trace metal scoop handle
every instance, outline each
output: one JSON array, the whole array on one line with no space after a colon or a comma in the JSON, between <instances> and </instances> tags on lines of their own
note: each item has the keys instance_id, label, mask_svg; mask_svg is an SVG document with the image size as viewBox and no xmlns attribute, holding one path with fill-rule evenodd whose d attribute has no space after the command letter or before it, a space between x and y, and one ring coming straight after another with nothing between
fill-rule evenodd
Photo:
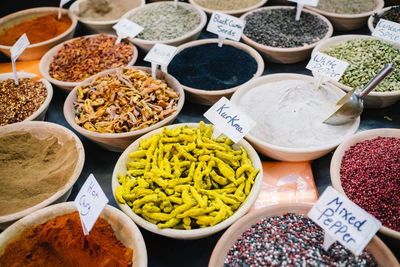
<instances>
[{"instance_id":1,"label":"metal scoop handle","mask_svg":"<svg viewBox=\"0 0 400 267\"><path fill-rule=\"evenodd\" d=\"M360 91L359 97L362 99L370 93L383 79L393 71L395 70L395 69L391 63L388 63L373 79L369 81L367 85L366 84L361 92Z\"/></svg>"}]
</instances>

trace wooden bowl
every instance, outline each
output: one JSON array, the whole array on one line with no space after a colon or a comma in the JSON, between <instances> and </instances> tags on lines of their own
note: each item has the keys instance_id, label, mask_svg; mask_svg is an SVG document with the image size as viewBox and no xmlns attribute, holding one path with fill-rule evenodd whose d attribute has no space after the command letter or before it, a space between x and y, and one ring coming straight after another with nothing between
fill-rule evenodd
<instances>
[{"instance_id":1,"label":"wooden bowl","mask_svg":"<svg viewBox=\"0 0 400 267\"><path fill-rule=\"evenodd\" d=\"M371 33L373 32L375 28L373 24L374 20L374 15L378 15L380 16L384 14L384 13L392 8L394 8L394 6L388 6L390 7L386 7L380 10L378 10L372 14L370 16L368 19L368 27Z\"/></svg>"},{"instance_id":2,"label":"wooden bowl","mask_svg":"<svg viewBox=\"0 0 400 267\"><path fill-rule=\"evenodd\" d=\"M185 91L187 99L192 102L204 105L212 105L218 101L222 97L230 98L231 96L238 88L246 83L232 88L220 90L207 90L194 88L184 85L182 85ZM264 62L262 58L258 52L251 47L242 43L229 40L225 40L223 45L229 45L241 50L242 50L254 58L257 63L257 70L252 79L248 80L250 81L253 79L261 76L264 70ZM178 47L177 54L183 50L190 47L198 46L210 43L218 43L218 39L202 39L189 42ZM168 72L168 66L162 66L162 71Z\"/></svg>"},{"instance_id":3,"label":"wooden bowl","mask_svg":"<svg viewBox=\"0 0 400 267\"><path fill-rule=\"evenodd\" d=\"M39 68L40 74L54 85L62 89L66 92L69 93L72 89L84 81L75 82L71 82L58 80L50 76L49 71L50 65L54 57L63 46L65 44L73 41L80 38L85 37L94 37L100 34L94 34L92 35L88 35L75 38L62 43L54 47L47 52L41 59L39 64ZM138 57L138 51L134 44L133 46L133 57L127 66L133 65L136 61ZM107 34L109 36L116 37L115 35Z\"/></svg>"},{"instance_id":4,"label":"wooden bowl","mask_svg":"<svg viewBox=\"0 0 400 267\"><path fill-rule=\"evenodd\" d=\"M41 106L30 116L23 121L43 121L53 96L53 89L51 85L48 81L44 79L40 79L40 80L45 86L47 90L47 96L45 100ZM32 78L38 76L35 74L28 73L22 72L17 72L18 79L19 78ZM4 73L0 74L0 81L2 81L8 79L14 79L14 74L12 73Z\"/></svg>"},{"instance_id":5,"label":"wooden bowl","mask_svg":"<svg viewBox=\"0 0 400 267\"><path fill-rule=\"evenodd\" d=\"M262 165L259 157L257 153L248 142L243 139L233 146L235 148L243 147L246 151L253 165L254 169L260 169L260 171L256 177L250 193L240 207L231 217L213 226L190 230L181 230L168 228L164 229L160 229L157 225L151 223L133 212L131 208L126 204L122 204L117 201L115 194L115 190L119 186L118 177L118 173L125 174L127 170L126 166L129 161L128 157L129 153L137 150L142 139L147 139L151 137L151 135L160 133L164 128L160 128L150 132L133 142L120 156L114 168L112 176L112 189L114 197L120 209L130 217L137 224L147 230L156 234L178 239L197 239L206 237L218 232L226 228L245 214L251 208L257 197L261 189L262 183ZM177 127L186 125L190 128L198 128L200 123L183 123L166 126L167 129L173 129Z\"/></svg>"},{"instance_id":6,"label":"wooden bowl","mask_svg":"<svg viewBox=\"0 0 400 267\"><path fill-rule=\"evenodd\" d=\"M234 16L239 17L243 14L250 11L258 8L263 6L263 5L267 3L267 0L260 0L257 4L246 8L235 10L215 10L204 7L196 3L196 0L189 0L189 3L201 9L207 13L207 15L211 16L213 12L217 11L223 13Z\"/></svg>"},{"instance_id":7,"label":"wooden bowl","mask_svg":"<svg viewBox=\"0 0 400 267\"><path fill-rule=\"evenodd\" d=\"M372 139L379 136L384 137L393 137L400 138L400 130L398 129L380 128L382 129L377 129L367 130L359 133L349 138L340 144L334 153L331 160L330 169L330 175L332 184L335 189L344 194L345 194L341 184L340 173L340 168L344 154L349 148L359 142L366 140ZM379 231L384 234L396 239L400 240L400 232L391 229L382 225Z\"/></svg>"},{"instance_id":8,"label":"wooden bowl","mask_svg":"<svg viewBox=\"0 0 400 267\"><path fill-rule=\"evenodd\" d=\"M70 194L73 186L79 177L84 165L85 155L83 146L79 138L70 130L58 124L47 122L38 122L28 121L0 127L0 136L15 131L24 131L29 132L32 136L41 139L57 136L59 144L63 145L66 140L74 139L78 155L77 162L73 172L67 183L60 188L57 192L47 199L27 209L11 214L0 216L0 229L4 229L15 221L51 204L66 201Z\"/></svg>"},{"instance_id":9,"label":"wooden bowl","mask_svg":"<svg viewBox=\"0 0 400 267\"><path fill-rule=\"evenodd\" d=\"M50 49L54 46L64 41L68 40L72 38L77 24L77 19L75 15L71 12L65 9L62 9L62 14L67 14L72 21L71 26L63 33L55 37L45 41L38 43L29 45L24 52L20 55L18 59L22 61L35 60L39 59ZM16 12L1 18L0 19L0 29L12 26L26 20L32 19L39 16L54 13L58 13L59 8L53 7L41 7L37 8L28 9ZM9 57L11 57L10 46L0 45L0 51Z\"/></svg>"},{"instance_id":10,"label":"wooden bowl","mask_svg":"<svg viewBox=\"0 0 400 267\"><path fill-rule=\"evenodd\" d=\"M132 220L119 210L109 205L106 205L100 216L110 224L118 239L127 247L133 249L133 262L132 266L137 267L147 267L147 253L145 243L141 232ZM0 234L0 255L3 254L6 247L9 243L17 239L25 229L47 222L47 221L56 217L74 212L77 210L74 202L67 202L50 206L34 212L23 218L12 225Z\"/></svg>"},{"instance_id":11,"label":"wooden bowl","mask_svg":"<svg viewBox=\"0 0 400 267\"><path fill-rule=\"evenodd\" d=\"M322 146L314 147L292 148L271 144L252 135L251 132L247 134L245 138L251 143L256 150L266 156L277 160L288 161L304 161L313 160L321 157L333 150L336 147L344 140L355 133L359 126L360 118L357 118L351 125L348 130L347 134L341 138L332 140L331 142ZM266 75L256 79L240 87L233 95L231 99L232 103L239 105L241 98L249 91L258 86L269 83L287 80L293 80L314 81L312 76L297 74L287 74L283 73L281 74L276 74ZM340 98L346 94L343 91L335 87L331 87Z\"/></svg>"},{"instance_id":12,"label":"wooden bowl","mask_svg":"<svg viewBox=\"0 0 400 267\"><path fill-rule=\"evenodd\" d=\"M313 48L324 40L332 36L333 32L333 28L331 23L324 17L315 12L303 9L302 12L306 12L311 14L317 17L323 21L328 25L328 30L325 36L318 42L300 47L286 48L268 46L258 43L254 41L244 34L242 34L242 40L247 44L259 51L264 58L266 60L277 63L290 64L300 62L305 60L309 58L311 54ZM264 10L281 9L295 9L295 7L283 6L270 6L268 7L260 8L249 12L241 16L241 19L246 20L245 17L255 12Z\"/></svg>"},{"instance_id":13,"label":"wooden bowl","mask_svg":"<svg viewBox=\"0 0 400 267\"><path fill-rule=\"evenodd\" d=\"M386 92L377 92L371 91L364 99L364 108L384 108L389 106L397 102L400 98L400 90L396 91ZM378 38L367 35L339 35L341 36L336 36L328 39L322 42L313 49L312 55L318 52L326 49L333 46L346 41L360 38L367 39L367 38L378 39ZM329 81L333 84L347 92L353 89L353 88L338 82L334 81ZM400 50L400 45L394 47Z\"/></svg>"},{"instance_id":14,"label":"wooden bowl","mask_svg":"<svg viewBox=\"0 0 400 267\"><path fill-rule=\"evenodd\" d=\"M123 133L103 133L90 131L78 125L75 121L75 110L73 104L77 99L77 86L72 90L67 97L64 104L64 116L71 127L87 138L101 146L111 151L119 152L123 151L135 140L141 136L153 130L172 123L178 115L182 108L184 103L185 97L182 87L174 77L157 69L157 78L165 81L169 87L179 94L179 98L175 112L163 120L156 123L148 127L135 131ZM116 72L118 68L104 71L87 79L79 85L85 85L91 83L95 77L101 76ZM140 67L134 66L135 69L143 70L151 74L151 68L147 67Z\"/></svg>"},{"instance_id":15,"label":"wooden bowl","mask_svg":"<svg viewBox=\"0 0 400 267\"><path fill-rule=\"evenodd\" d=\"M305 8L311 10L320 14L324 16L330 20L336 30L344 31L348 31L358 29L364 27L367 22L369 16L376 12L384 7L384 0L376 0L376 7L373 11L357 14L340 14L323 11L316 8L315 7L305 6Z\"/></svg>"},{"instance_id":16,"label":"wooden bowl","mask_svg":"<svg viewBox=\"0 0 400 267\"><path fill-rule=\"evenodd\" d=\"M243 232L247 231L252 225L267 217L280 216L286 213L294 213L298 215L306 215L312 207L313 205L297 203L298 204L289 203L287 204L278 204L258 209L244 216L230 227L221 237L213 250L209 263L209 267L222 267L229 251L231 249ZM379 265L380 266L398 266L399 264L395 257L388 247L375 235L365 249L375 256L375 258Z\"/></svg>"},{"instance_id":17,"label":"wooden bowl","mask_svg":"<svg viewBox=\"0 0 400 267\"><path fill-rule=\"evenodd\" d=\"M86 29L89 33L102 33L115 34L115 30L112 27L118 22L120 18L112 20L99 20L87 19L79 17L79 5L87 0L78 0L74 2L73 2L69 9L70 11L76 15L79 21ZM125 0L123 4L130 7L129 9L132 9L146 5L145 4L145 0ZM122 17L123 13L121 16Z\"/></svg>"},{"instance_id":18,"label":"wooden bowl","mask_svg":"<svg viewBox=\"0 0 400 267\"><path fill-rule=\"evenodd\" d=\"M178 46L189 41L196 40L199 36L202 30L206 24L207 20L206 14L200 9L194 6L187 3L179 2L178 1L178 5L184 8L192 10L196 12L200 17L200 22L198 26L193 30L179 37L170 40L162 41L151 40L147 40L136 38L129 38L134 44L146 51L148 51L157 43L162 43L168 45L174 46ZM122 18L130 19L134 14L139 13L148 8L157 6L161 4L168 3L174 3L171 1L164 1L162 2L154 2L127 12Z\"/></svg>"}]
</instances>

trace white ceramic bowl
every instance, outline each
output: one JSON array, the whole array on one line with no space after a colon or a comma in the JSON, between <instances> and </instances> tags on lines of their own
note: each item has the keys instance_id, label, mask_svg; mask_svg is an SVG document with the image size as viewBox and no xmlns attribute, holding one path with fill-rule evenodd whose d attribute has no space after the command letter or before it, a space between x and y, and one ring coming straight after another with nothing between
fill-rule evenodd
<instances>
[{"instance_id":1,"label":"white ceramic bowl","mask_svg":"<svg viewBox=\"0 0 400 267\"><path fill-rule=\"evenodd\" d=\"M8 215L0 216L0 229L3 229L15 221L51 204L66 201L70 194L73 186L79 177L84 165L85 155L83 146L79 138L70 130L58 124L47 122L35 122L25 122L17 123L0 127L0 135L16 131L24 131L28 132L35 137L41 139L52 137L57 137L60 144L64 144L64 140L68 140L72 139L75 140L78 155L77 162L72 174L67 183L60 188L57 192L47 199L27 209Z\"/></svg>"},{"instance_id":2,"label":"white ceramic bowl","mask_svg":"<svg viewBox=\"0 0 400 267\"><path fill-rule=\"evenodd\" d=\"M77 24L77 19L75 15L71 12L65 9L62 9L62 14L67 14L72 21L71 26L63 33L51 39L38 43L29 45L24 52L20 55L18 59L22 61L33 60L37 60L41 58L46 52L54 46L62 42L72 38ZM54 13L58 13L59 8L53 7L40 7L38 8L28 9L16 12L1 18L0 19L0 29L9 25L14 25L19 22L27 20L43 15ZM7 55L9 57L11 57L10 46L0 45L0 51Z\"/></svg>"},{"instance_id":3,"label":"white ceramic bowl","mask_svg":"<svg viewBox=\"0 0 400 267\"><path fill-rule=\"evenodd\" d=\"M222 97L230 98L231 95L242 85L231 88L220 90L207 90L189 87L189 86L182 85L185 91L187 99L192 102L204 105L212 105L218 101ZM256 50L249 46L240 42L225 40L224 44L232 46L238 49L242 50L247 53L255 59L257 63L257 70L252 79L248 81L261 76L264 70L264 62L260 54ZM186 43L178 47L177 54L186 48L203 45L210 43L218 43L218 39L204 39L200 40L197 40ZM162 71L168 72L168 66L162 66Z\"/></svg>"},{"instance_id":4,"label":"white ceramic bowl","mask_svg":"<svg viewBox=\"0 0 400 267\"><path fill-rule=\"evenodd\" d=\"M179 100L176 107L177 110L172 114L163 120L156 123L148 127L135 131L123 133L103 133L90 131L78 125L75 121L75 110L73 104L77 98L77 86L72 90L67 97L64 104L64 115L69 125L82 135L103 147L111 151L121 152L131 144L135 140L141 136L155 129L172 123L178 115L182 108L184 103L185 97L182 87L176 79L172 76L159 70L157 72L157 79L165 80L169 87L179 94ZM93 76L81 83L83 85L91 83L95 77L106 75L110 73L115 73L117 69L110 69ZM143 70L151 74L151 68L147 67L140 67L134 66L135 69Z\"/></svg>"},{"instance_id":5,"label":"white ceramic bowl","mask_svg":"<svg viewBox=\"0 0 400 267\"><path fill-rule=\"evenodd\" d=\"M375 28L373 24L374 20L374 15L378 15L380 16L392 8L394 8L394 6L389 6L387 7L386 7L380 10L378 10L372 14L370 16L368 19L368 27L371 33L373 32Z\"/></svg>"},{"instance_id":6,"label":"white ceramic bowl","mask_svg":"<svg viewBox=\"0 0 400 267\"><path fill-rule=\"evenodd\" d=\"M178 239L199 239L213 234L226 228L246 213L251 208L257 197L261 189L262 183L262 167L260 159L256 151L252 148L250 144L243 139L233 146L235 148L243 147L246 151L252 163L253 169L260 169L260 171L256 177L250 193L237 211L229 218L213 226L190 230L181 230L166 228L168 229L159 229L156 225L149 222L133 212L131 208L126 204L122 204L118 202L115 196L115 189L119 186L118 177L118 173L125 174L127 170L126 167L129 161L128 157L129 153L137 150L142 139L146 139L151 137L151 135L156 134L164 130L163 128L159 128L143 136L134 142L122 153L115 166L112 177L112 189L114 197L120 209L128 215L137 224L147 230L160 235ZM166 129L173 129L173 128L186 125L190 128L198 128L200 123L183 123L181 124L176 124L167 126Z\"/></svg>"},{"instance_id":7,"label":"white ceramic bowl","mask_svg":"<svg viewBox=\"0 0 400 267\"><path fill-rule=\"evenodd\" d=\"M256 210L244 216L230 227L222 236L217 243L212 253L208 267L222 267L229 251L234 245L241 234L249 229L254 224L265 218L276 216L280 216L286 213L294 213L298 215L306 215L312 207L312 205L299 203L295 204L279 204L266 207ZM388 247L376 236L374 236L365 249L373 255L380 266L398 266L399 264L395 257Z\"/></svg>"},{"instance_id":8,"label":"white ceramic bowl","mask_svg":"<svg viewBox=\"0 0 400 267\"><path fill-rule=\"evenodd\" d=\"M267 46L256 42L244 34L242 34L242 40L247 44L258 50L265 59L272 62L287 64L295 63L303 61L310 57L313 48L324 40L332 36L333 32L333 28L331 23L326 18L315 12L307 10L303 10L302 12L306 12L311 14L317 17L326 23L328 27L328 30L325 36L319 41L312 44L307 45L300 47L286 48ZM270 6L268 7L260 8L249 12L241 16L241 19L246 20L245 17L255 12L264 10L283 9L295 9L295 7L281 6Z\"/></svg>"},{"instance_id":9,"label":"white ceramic bowl","mask_svg":"<svg viewBox=\"0 0 400 267\"><path fill-rule=\"evenodd\" d=\"M396 91L386 92L377 92L371 91L364 99L364 108L382 108L387 107L391 105L400 100L400 90ZM326 49L333 46L346 41L361 38L367 39L365 38L380 39L378 38L366 35L339 35L341 36L336 36L328 39L322 42L313 49L312 55L318 52ZM341 83L333 81L330 81L331 83L348 92L353 89L352 88ZM395 48L400 49L400 45L396 45Z\"/></svg>"},{"instance_id":10,"label":"white ceramic bowl","mask_svg":"<svg viewBox=\"0 0 400 267\"><path fill-rule=\"evenodd\" d=\"M119 210L109 205L106 205L100 216L110 224L118 239L127 247L133 249L133 267L147 267L147 253L145 243L141 232L132 220ZM30 227L36 226L56 217L74 212L77 210L74 202L67 202L50 206L34 212L23 218L12 225L0 234L0 255L3 253L7 245L11 242L18 239L24 230Z\"/></svg>"},{"instance_id":11,"label":"white ceramic bowl","mask_svg":"<svg viewBox=\"0 0 400 267\"><path fill-rule=\"evenodd\" d=\"M62 43L54 47L47 52L41 59L39 64L39 68L40 74L54 85L62 89L66 92L70 92L76 86L84 81L76 82L71 82L63 81L55 79L50 76L49 71L50 65L54 57L63 46L65 44L73 41L82 37L93 37L99 34L94 34L92 35L88 35L75 38ZM133 57L127 66L133 65L136 61L138 56L138 51L134 44L133 46ZM110 36L117 37L114 35L107 35Z\"/></svg>"},{"instance_id":12,"label":"white ceramic bowl","mask_svg":"<svg viewBox=\"0 0 400 267\"><path fill-rule=\"evenodd\" d=\"M51 85L48 81L44 79L40 79L40 80L45 86L47 90L47 96L45 100L41 106L30 116L23 121L43 121L45 117L45 115L49 106L53 96L53 89ZM18 79L19 78L32 78L38 76L35 74L28 73L22 72L17 72ZM2 81L8 79L14 79L14 74L12 73L4 73L0 74L0 81Z\"/></svg>"},{"instance_id":13,"label":"white ceramic bowl","mask_svg":"<svg viewBox=\"0 0 400 267\"><path fill-rule=\"evenodd\" d=\"M357 14L340 14L323 11L311 6L305 6L305 8L311 10L320 14L324 16L330 20L335 30L346 31L358 29L363 27L367 23L368 17L372 14L376 12L384 7L384 0L376 0L376 7L373 11Z\"/></svg>"},{"instance_id":14,"label":"white ceramic bowl","mask_svg":"<svg viewBox=\"0 0 400 267\"><path fill-rule=\"evenodd\" d=\"M120 18L112 20L97 20L87 19L79 17L79 5L87 0L76 0L78 1L73 2L69 9L70 11L76 15L83 26L91 33L104 33L115 34L115 30L111 27L118 22ZM125 4L130 6L129 10L130 9L140 7L145 5L145 0L125 0Z\"/></svg>"},{"instance_id":15,"label":"white ceramic bowl","mask_svg":"<svg viewBox=\"0 0 400 267\"><path fill-rule=\"evenodd\" d=\"M197 39L205 25L207 21L207 17L205 13L200 9L194 6L187 3L179 2L177 4L183 8L189 9L194 11L198 14L200 18L200 22L198 26L193 30L187 33L182 36L169 40L163 41L147 40L136 38L129 38L134 44L143 49L147 51L151 49L156 43L162 43L168 45L174 46L178 46L184 43ZM168 3L174 3L171 1L164 1L162 2L158 2L147 4L145 6L137 8L127 12L122 18L130 19L134 14L139 13L146 9L150 7L155 7L161 4Z\"/></svg>"},{"instance_id":16,"label":"white ceramic bowl","mask_svg":"<svg viewBox=\"0 0 400 267\"><path fill-rule=\"evenodd\" d=\"M382 128L380 129L367 130L359 133L349 138L340 144L334 153L331 160L330 169L330 175L332 184L335 189L344 194L345 193L341 184L340 172L340 168L344 154L349 148L357 143L367 140L372 139L379 136L384 137L393 137L400 138L400 129L394 129ZM400 240L400 232L396 231L382 225L379 231L384 234L396 239Z\"/></svg>"},{"instance_id":17,"label":"white ceramic bowl","mask_svg":"<svg viewBox=\"0 0 400 267\"><path fill-rule=\"evenodd\" d=\"M336 147L344 140L348 137L354 134L357 130L360 122L360 118L357 118L351 125L346 135L322 146L315 147L293 148L271 144L252 135L251 132L246 135L246 139L251 143L256 150L264 155L277 160L288 161L304 161L313 160L323 156L334 149ZM237 105L240 103L240 99L249 91L258 86L269 83L287 80L295 80L314 81L312 76L297 74L272 74L258 78L239 88L233 95L231 99L232 103ZM341 89L332 87L332 89L335 89L335 93L340 97L344 96L345 94Z\"/></svg>"},{"instance_id":18,"label":"white ceramic bowl","mask_svg":"<svg viewBox=\"0 0 400 267\"><path fill-rule=\"evenodd\" d=\"M252 6L246 8L234 10L215 10L204 7L198 4L197 4L196 0L189 0L190 3L195 6L203 10L209 15L211 16L213 12L217 11L223 13L234 16L239 17L243 14L250 11L258 8L264 6L262 5L266 4L267 0L261 0L256 4Z\"/></svg>"}]
</instances>

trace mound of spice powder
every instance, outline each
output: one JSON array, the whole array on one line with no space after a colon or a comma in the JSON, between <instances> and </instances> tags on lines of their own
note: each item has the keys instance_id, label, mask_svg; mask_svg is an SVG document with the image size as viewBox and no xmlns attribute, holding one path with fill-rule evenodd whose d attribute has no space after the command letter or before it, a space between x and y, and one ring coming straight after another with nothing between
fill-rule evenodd
<instances>
[{"instance_id":1,"label":"mound of spice powder","mask_svg":"<svg viewBox=\"0 0 400 267\"><path fill-rule=\"evenodd\" d=\"M375 9L377 5L375 0L350 0L352 1L346 0L320 0L316 8L324 11L333 13L342 14L358 14L362 13L369 12Z\"/></svg>"},{"instance_id":2,"label":"mound of spice powder","mask_svg":"<svg viewBox=\"0 0 400 267\"><path fill-rule=\"evenodd\" d=\"M54 57L49 66L49 75L53 78L57 80L69 82L77 82L82 81L91 76L105 70L122 66L128 64L133 57L133 46L134 45L123 39L119 44L115 44L116 40L116 37L101 34L91 37L81 37L64 44Z\"/></svg>"},{"instance_id":3,"label":"mound of spice powder","mask_svg":"<svg viewBox=\"0 0 400 267\"><path fill-rule=\"evenodd\" d=\"M0 81L0 126L13 123L20 122L26 119L39 109L44 102L47 96L47 90L43 82L36 80L38 79L24 78L19 78L19 85L16 85L14 79L9 79Z\"/></svg>"},{"instance_id":4,"label":"mound of spice powder","mask_svg":"<svg viewBox=\"0 0 400 267\"><path fill-rule=\"evenodd\" d=\"M400 6L394 6L396 7L391 7L390 9L386 11L382 14L381 15L377 14L377 13L373 15L374 18L373 23L374 27L376 26L380 19L383 19L395 22L396 23L400 23Z\"/></svg>"},{"instance_id":5,"label":"mound of spice powder","mask_svg":"<svg viewBox=\"0 0 400 267\"><path fill-rule=\"evenodd\" d=\"M257 43L268 46L285 48L300 47L317 42L323 38L328 33L328 24L317 16L306 12L302 12L299 22L295 20L296 10L295 8L284 8L280 9L270 9L257 11L250 14L245 17L246 23L243 34Z\"/></svg>"},{"instance_id":6,"label":"mound of spice powder","mask_svg":"<svg viewBox=\"0 0 400 267\"><path fill-rule=\"evenodd\" d=\"M62 215L49 220L42 224L31 227L23 231L18 239L7 245L3 253L0 257L0 266L7 267L27 266L28 267L40 266L44 267L65 266L75 266L79 267L96 266L100 267L105 266L132 266L133 252L131 248L126 248L117 238L110 224L101 217L97 220L89 234L85 236L83 233L82 226L78 212L77 211L70 214Z\"/></svg>"},{"instance_id":7,"label":"mound of spice powder","mask_svg":"<svg viewBox=\"0 0 400 267\"><path fill-rule=\"evenodd\" d=\"M10 27L6 27L1 30L0 39L0 45L12 46L20 37L25 32L31 44L39 43L53 38L65 32L72 24L72 20L66 15L61 16L60 20L57 19L57 14L50 14L38 17L20 23Z\"/></svg>"},{"instance_id":8,"label":"mound of spice powder","mask_svg":"<svg viewBox=\"0 0 400 267\"><path fill-rule=\"evenodd\" d=\"M228 253L224 266L283 266L378 266L373 256L368 252L364 250L358 257L354 256L351 251L344 248L340 243L336 242L326 252L323 248L324 233L322 229L312 221L304 216L290 213L279 216L265 218L250 227L251 228L242 234Z\"/></svg>"},{"instance_id":9,"label":"mound of spice powder","mask_svg":"<svg viewBox=\"0 0 400 267\"><path fill-rule=\"evenodd\" d=\"M206 90L221 90L236 87L250 80L257 71L258 65L255 59L249 54L242 50L226 44L219 48L216 42L197 46L189 47L183 50L176 55L168 66L168 73L172 75L182 84L189 87Z\"/></svg>"},{"instance_id":10,"label":"mound of spice powder","mask_svg":"<svg viewBox=\"0 0 400 267\"><path fill-rule=\"evenodd\" d=\"M195 0L196 4L197 4L205 8L215 10L221 10L225 11L230 10L236 10L243 9L254 6L260 2L260 0Z\"/></svg>"},{"instance_id":11,"label":"mound of spice powder","mask_svg":"<svg viewBox=\"0 0 400 267\"><path fill-rule=\"evenodd\" d=\"M346 151L342 159L340 170L340 176L343 189L348 197L355 203L382 222L383 225L396 231L400 231L400 139L393 137L378 137L357 143Z\"/></svg>"}]
</instances>

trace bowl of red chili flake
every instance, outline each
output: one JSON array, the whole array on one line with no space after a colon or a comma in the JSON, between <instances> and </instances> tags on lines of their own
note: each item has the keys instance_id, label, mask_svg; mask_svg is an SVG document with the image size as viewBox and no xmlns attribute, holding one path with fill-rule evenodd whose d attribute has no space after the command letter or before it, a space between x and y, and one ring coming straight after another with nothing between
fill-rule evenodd
<instances>
[{"instance_id":1,"label":"bowl of red chili flake","mask_svg":"<svg viewBox=\"0 0 400 267\"><path fill-rule=\"evenodd\" d=\"M28 122L33 120L37 121L44 120L46 111L47 111L53 95L53 89L50 83L44 79L38 79L36 74L25 73L23 72L18 72L18 86L15 82L13 73L6 73L0 74L0 126L2 126L27 120Z\"/></svg>"},{"instance_id":2,"label":"bowl of red chili flake","mask_svg":"<svg viewBox=\"0 0 400 267\"><path fill-rule=\"evenodd\" d=\"M47 52L40 61L39 65L39 69L42 76L53 84L67 91L70 91L81 82L94 75L106 70L126 65L132 65L136 62L138 55L137 49L133 44L126 40L122 40L119 44L116 44L117 37L113 35L98 34L80 37L67 41L56 46Z\"/></svg>"},{"instance_id":3,"label":"bowl of red chili flake","mask_svg":"<svg viewBox=\"0 0 400 267\"><path fill-rule=\"evenodd\" d=\"M335 151L331 161L330 172L332 184L339 191L343 193L356 204L381 221L382 225L380 231L384 234L400 240L400 134L400 129L390 129L380 128L361 132L344 141Z\"/></svg>"}]
</instances>

